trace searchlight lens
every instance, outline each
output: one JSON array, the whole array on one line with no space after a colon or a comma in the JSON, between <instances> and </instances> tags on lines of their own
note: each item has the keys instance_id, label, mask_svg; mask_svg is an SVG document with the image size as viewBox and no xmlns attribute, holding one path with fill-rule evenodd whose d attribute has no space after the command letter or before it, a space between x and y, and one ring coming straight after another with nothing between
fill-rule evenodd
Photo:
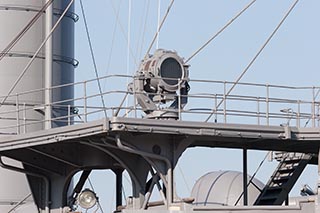
<instances>
[{"instance_id":1,"label":"searchlight lens","mask_svg":"<svg viewBox=\"0 0 320 213\"><path fill-rule=\"evenodd\" d=\"M97 201L97 199L96 194L92 191L88 189L84 189L79 195L78 198L78 202L81 207L85 209L89 209L96 205Z\"/></svg>"},{"instance_id":2,"label":"searchlight lens","mask_svg":"<svg viewBox=\"0 0 320 213\"><path fill-rule=\"evenodd\" d=\"M160 75L163 79L164 82L170 85L177 85L178 83L178 79L181 79L183 74L182 68L180 63L175 59L173 58L166 58L162 63L160 67Z\"/></svg>"}]
</instances>

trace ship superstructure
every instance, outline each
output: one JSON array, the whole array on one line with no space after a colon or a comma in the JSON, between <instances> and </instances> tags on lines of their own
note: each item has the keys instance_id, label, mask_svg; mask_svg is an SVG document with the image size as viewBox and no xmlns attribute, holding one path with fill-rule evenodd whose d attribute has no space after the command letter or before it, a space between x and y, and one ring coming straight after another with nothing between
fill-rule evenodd
<instances>
[{"instance_id":1,"label":"ship superstructure","mask_svg":"<svg viewBox=\"0 0 320 213\"><path fill-rule=\"evenodd\" d=\"M306 167L311 164L319 165L319 112L320 104L317 98L320 87L300 87L240 82L240 78L235 81L223 81L190 78L189 63L175 51L159 49L145 56L133 76L114 74L74 83L73 72L77 63L73 55L73 24L79 17L73 13L73 1L5 1L0 4L1 11L0 16L11 16L15 27L1 34L1 43L9 44L0 48L4 50L0 56L0 68L6 78L1 78L0 131L0 167L1 188L0 195L0 210L4 212L53 212L100 211L96 192L83 186L93 170L110 170L116 175L116 183L110 187L115 189L115 212L244 212L260 213L268 211L286 213L319 212L318 189L314 191L306 186L301 197L293 199L288 198L290 191ZM183 198L177 195L175 171L180 158L189 147L229 148L243 150L242 172L224 171L208 173L198 180L189 197ZM247 174L247 150L265 150L275 156L279 164L265 184ZM128 172L132 186L132 193L123 199L123 172ZM193 92L193 87L200 86L204 88L214 88L203 92ZM112 88L103 89L100 85L101 80L109 82ZM150 199L155 191L159 192L159 201L154 202ZM1 26L6 26L5 18L0 18ZM92 90L92 85L99 85L99 90ZM73 178L77 172L80 176L75 182ZM75 95L74 91L84 91ZM234 87L241 88L233 92ZM26 24L28 28L20 28Z\"/></svg>"}]
</instances>

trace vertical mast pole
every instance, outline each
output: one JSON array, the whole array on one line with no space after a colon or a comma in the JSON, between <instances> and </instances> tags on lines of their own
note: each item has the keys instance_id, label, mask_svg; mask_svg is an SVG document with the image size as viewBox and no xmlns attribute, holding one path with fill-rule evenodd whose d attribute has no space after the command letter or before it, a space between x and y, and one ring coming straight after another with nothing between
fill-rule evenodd
<instances>
[{"instance_id":1,"label":"vertical mast pole","mask_svg":"<svg viewBox=\"0 0 320 213\"><path fill-rule=\"evenodd\" d=\"M52 99L52 93L51 89L52 85L52 78L53 62L52 37L53 36L50 36L45 45L45 71L44 75L45 81L44 79L45 85L45 108L45 129L50 129L52 126L51 120L52 118L52 105L51 107ZM53 3L49 5L50 6L46 9L45 18L45 35L46 37L50 35L50 32L52 28L53 22ZM46 3L50 0L45 0L45 4Z\"/></svg>"},{"instance_id":2,"label":"vertical mast pole","mask_svg":"<svg viewBox=\"0 0 320 213\"><path fill-rule=\"evenodd\" d=\"M130 66L130 54L131 36L131 10L132 4L131 0L129 0L128 3L128 25L127 42L127 78L127 85L129 84ZM129 97L127 97L126 104L126 117L129 117Z\"/></svg>"},{"instance_id":3,"label":"vertical mast pole","mask_svg":"<svg viewBox=\"0 0 320 213\"><path fill-rule=\"evenodd\" d=\"M248 205L248 188L247 171L247 150L245 147L243 150L243 205L246 206Z\"/></svg>"},{"instance_id":4,"label":"vertical mast pole","mask_svg":"<svg viewBox=\"0 0 320 213\"><path fill-rule=\"evenodd\" d=\"M156 44L156 49L160 48L159 47L159 43L160 31L159 33L160 29L160 20L161 6L161 0L158 0L158 13L157 28L157 35L158 33Z\"/></svg>"}]
</instances>

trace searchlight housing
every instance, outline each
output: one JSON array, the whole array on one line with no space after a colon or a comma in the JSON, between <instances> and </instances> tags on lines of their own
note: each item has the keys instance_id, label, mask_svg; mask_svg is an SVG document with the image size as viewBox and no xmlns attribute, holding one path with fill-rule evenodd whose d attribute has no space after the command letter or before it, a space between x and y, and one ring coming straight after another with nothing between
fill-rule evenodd
<instances>
[{"instance_id":1,"label":"searchlight housing","mask_svg":"<svg viewBox=\"0 0 320 213\"><path fill-rule=\"evenodd\" d=\"M156 51L154 55L152 55L148 58L142 61L139 71L139 75L150 79L150 86L157 90L162 90L168 92L176 92L181 84L184 82L180 81L188 77L188 66L185 66L183 59L178 56L176 52L163 50L161 49Z\"/></svg>"},{"instance_id":2,"label":"searchlight housing","mask_svg":"<svg viewBox=\"0 0 320 213\"><path fill-rule=\"evenodd\" d=\"M77 198L77 202L81 207L85 209L89 209L95 206L97 203L98 197L97 199L96 193L89 189L84 189L78 196Z\"/></svg>"},{"instance_id":3,"label":"searchlight housing","mask_svg":"<svg viewBox=\"0 0 320 213\"><path fill-rule=\"evenodd\" d=\"M187 101L187 96L189 89L188 80L189 82L189 70L188 72L189 65L185 64L183 59L176 52L168 50L157 49L154 54L147 57L142 61L139 68L134 77L134 82L129 85L129 91L134 92L138 103L142 108L143 111L147 114L147 118L169 118L178 119L178 110L183 108ZM164 107L164 104L167 104L171 102L171 105Z\"/></svg>"}]
</instances>

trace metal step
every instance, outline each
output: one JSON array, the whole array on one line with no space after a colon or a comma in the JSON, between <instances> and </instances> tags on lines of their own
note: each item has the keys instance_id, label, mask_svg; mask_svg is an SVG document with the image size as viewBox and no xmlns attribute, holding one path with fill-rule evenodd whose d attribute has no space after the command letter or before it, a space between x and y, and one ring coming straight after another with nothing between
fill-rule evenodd
<instances>
[{"instance_id":1,"label":"metal step","mask_svg":"<svg viewBox=\"0 0 320 213\"><path fill-rule=\"evenodd\" d=\"M278 166L255 202L254 205L281 205L287 198L289 193L306 166L313 156L309 154L293 153L282 153L277 155L277 159L281 160Z\"/></svg>"},{"instance_id":2,"label":"metal step","mask_svg":"<svg viewBox=\"0 0 320 213\"><path fill-rule=\"evenodd\" d=\"M285 176L281 177L278 177L273 179L272 182L280 186L285 183L290 179L290 176Z\"/></svg>"},{"instance_id":3,"label":"metal step","mask_svg":"<svg viewBox=\"0 0 320 213\"><path fill-rule=\"evenodd\" d=\"M291 173L295 170L295 167L293 166L289 166L291 167L284 167L279 169L279 172L280 174Z\"/></svg>"}]
</instances>

